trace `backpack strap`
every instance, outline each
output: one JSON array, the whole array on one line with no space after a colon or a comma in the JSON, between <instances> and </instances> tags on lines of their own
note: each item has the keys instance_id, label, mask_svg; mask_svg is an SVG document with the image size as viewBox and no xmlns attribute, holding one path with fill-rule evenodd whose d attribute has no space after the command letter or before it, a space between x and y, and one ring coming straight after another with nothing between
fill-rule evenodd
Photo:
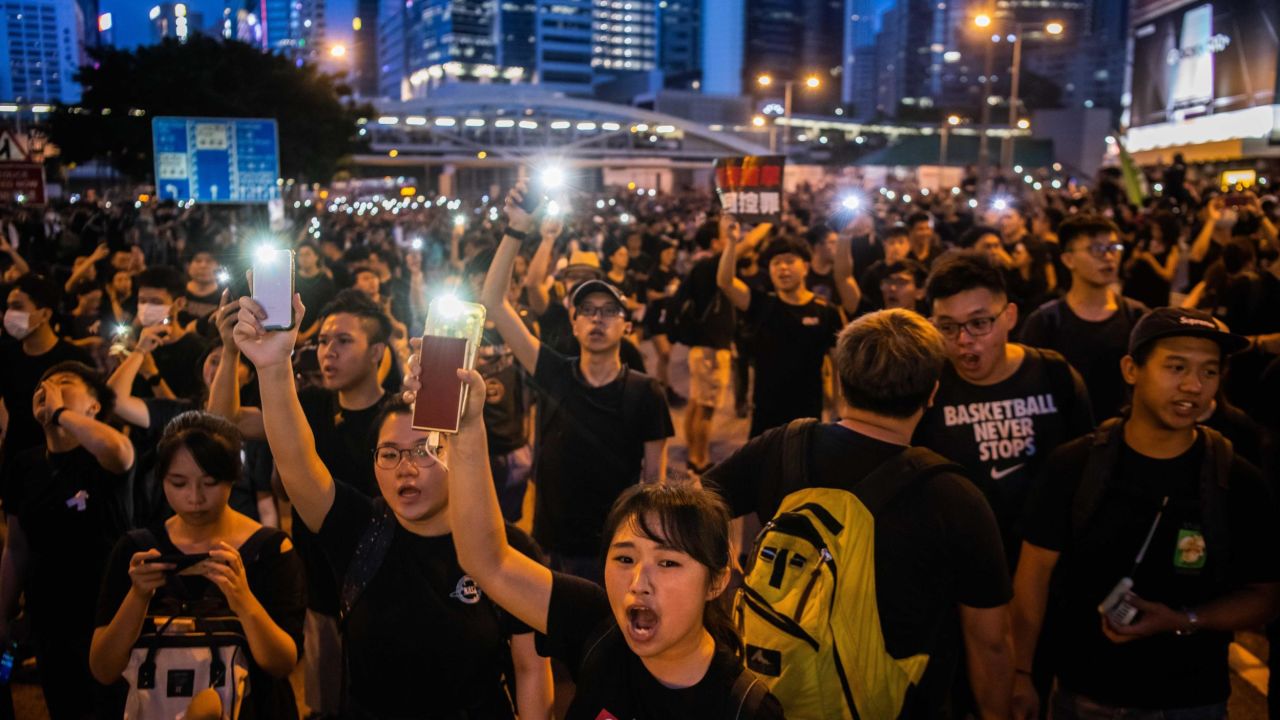
<instances>
[{"instance_id":1,"label":"backpack strap","mask_svg":"<svg viewBox=\"0 0 1280 720\"><path fill-rule=\"evenodd\" d=\"M790 421L783 430L782 447L782 490L781 497L808 486L808 468L813 436L819 427L819 421L813 418L801 418Z\"/></svg>"},{"instance_id":2,"label":"backpack strap","mask_svg":"<svg viewBox=\"0 0 1280 720\"><path fill-rule=\"evenodd\" d=\"M730 702L729 707L736 708L735 720L750 720L758 716L760 708L768 694L768 690L763 680L748 668L743 667L734 682L730 692Z\"/></svg>"},{"instance_id":3,"label":"backpack strap","mask_svg":"<svg viewBox=\"0 0 1280 720\"><path fill-rule=\"evenodd\" d=\"M144 551L158 547L159 543L158 539L150 528L143 527L134 529L128 531L128 535L135 545Z\"/></svg>"},{"instance_id":4,"label":"backpack strap","mask_svg":"<svg viewBox=\"0 0 1280 720\"><path fill-rule=\"evenodd\" d=\"M1123 418L1113 417L1103 422L1093 431L1086 463L1080 485L1076 489L1072 505L1071 525L1073 538L1079 539L1087 528L1106 490L1106 486L1119 458L1123 440Z\"/></svg>"},{"instance_id":5,"label":"backpack strap","mask_svg":"<svg viewBox=\"0 0 1280 720\"><path fill-rule=\"evenodd\" d=\"M1227 498L1231 466L1234 460L1234 449L1231 441L1218 431L1205 425L1199 425L1198 429L1206 438L1199 485L1202 520L1202 531L1207 545L1214 549L1214 555L1221 560L1213 562L1213 575L1219 579L1223 579L1227 563L1222 560L1229 557L1230 549L1229 526L1227 508Z\"/></svg>"},{"instance_id":6,"label":"backpack strap","mask_svg":"<svg viewBox=\"0 0 1280 720\"><path fill-rule=\"evenodd\" d=\"M923 447L908 447L901 453L880 465L855 486L854 493L874 516L891 503L900 493L924 480L941 473L951 472L964 476L968 476L964 468L933 451Z\"/></svg>"},{"instance_id":7,"label":"backpack strap","mask_svg":"<svg viewBox=\"0 0 1280 720\"><path fill-rule=\"evenodd\" d=\"M1064 420L1074 410L1075 392L1075 383L1070 364L1060 353L1049 349L1024 346L1028 349L1037 353L1045 369L1055 401Z\"/></svg>"},{"instance_id":8,"label":"backpack strap","mask_svg":"<svg viewBox=\"0 0 1280 720\"><path fill-rule=\"evenodd\" d=\"M358 543L351 561L344 575L340 595L339 622L341 626L345 626L345 620L382 564L393 538L396 522L393 512L383 498L379 497L373 500L373 514Z\"/></svg>"}]
</instances>

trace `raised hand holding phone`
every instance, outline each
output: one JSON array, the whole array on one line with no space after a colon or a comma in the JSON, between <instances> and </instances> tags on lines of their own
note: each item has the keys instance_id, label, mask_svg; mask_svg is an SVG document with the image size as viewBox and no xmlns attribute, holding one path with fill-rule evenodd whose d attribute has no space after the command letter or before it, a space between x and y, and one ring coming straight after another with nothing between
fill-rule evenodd
<instances>
[{"instance_id":1,"label":"raised hand holding phone","mask_svg":"<svg viewBox=\"0 0 1280 720\"><path fill-rule=\"evenodd\" d=\"M294 295L294 254L292 250L262 246L255 251L252 273L250 277L252 295L264 312L263 325L266 329L277 330L294 328L296 320L293 315L292 299Z\"/></svg>"},{"instance_id":2,"label":"raised hand holding phone","mask_svg":"<svg viewBox=\"0 0 1280 720\"><path fill-rule=\"evenodd\" d=\"M298 324L306 313L299 294L294 293L292 302L293 326L286 330L271 330L265 326L266 312L253 297L241 297L238 301L239 308L233 333L236 345L260 373L265 368L290 362L296 340Z\"/></svg>"},{"instance_id":3,"label":"raised hand holding phone","mask_svg":"<svg viewBox=\"0 0 1280 720\"><path fill-rule=\"evenodd\" d=\"M456 376L459 369L473 370L484 329L485 310L483 305L464 302L452 297L442 297L431 301L425 330L418 349L417 383L413 423L415 429L454 433L458 432L463 408L466 402L466 385Z\"/></svg>"}]
</instances>

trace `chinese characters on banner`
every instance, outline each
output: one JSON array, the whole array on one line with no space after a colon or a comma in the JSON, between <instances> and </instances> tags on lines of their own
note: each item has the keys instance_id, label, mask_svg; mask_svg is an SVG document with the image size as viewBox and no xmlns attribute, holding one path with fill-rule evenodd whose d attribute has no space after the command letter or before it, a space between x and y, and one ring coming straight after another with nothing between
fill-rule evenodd
<instances>
[{"instance_id":1,"label":"chinese characters on banner","mask_svg":"<svg viewBox=\"0 0 1280 720\"><path fill-rule=\"evenodd\" d=\"M716 190L725 213L738 217L741 221L751 223L767 222L778 223L783 209L782 198L782 181L785 158L781 156L747 156L716 159L714 167Z\"/></svg>"}]
</instances>

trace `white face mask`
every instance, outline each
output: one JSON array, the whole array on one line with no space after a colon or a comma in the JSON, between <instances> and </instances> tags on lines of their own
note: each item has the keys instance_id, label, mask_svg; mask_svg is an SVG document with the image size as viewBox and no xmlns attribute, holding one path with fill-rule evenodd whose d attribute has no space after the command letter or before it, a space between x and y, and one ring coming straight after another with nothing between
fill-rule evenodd
<instances>
[{"instance_id":1,"label":"white face mask","mask_svg":"<svg viewBox=\"0 0 1280 720\"><path fill-rule=\"evenodd\" d=\"M4 313L3 322L3 326L6 333L17 340L22 340L31 333L30 320L30 313L24 311L12 310L8 310Z\"/></svg>"},{"instance_id":2,"label":"white face mask","mask_svg":"<svg viewBox=\"0 0 1280 720\"><path fill-rule=\"evenodd\" d=\"M163 305L147 303L141 303L138 307L138 318L143 327L150 327L161 323L169 317L171 312L171 305L167 304Z\"/></svg>"}]
</instances>

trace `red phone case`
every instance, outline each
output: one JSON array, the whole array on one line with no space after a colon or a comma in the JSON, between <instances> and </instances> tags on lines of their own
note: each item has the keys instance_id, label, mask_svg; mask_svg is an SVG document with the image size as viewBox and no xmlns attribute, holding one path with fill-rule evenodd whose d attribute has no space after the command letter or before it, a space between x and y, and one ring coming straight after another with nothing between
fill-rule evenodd
<instances>
[{"instance_id":1,"label":"red phone case","mask_svg":"<svg viewBox=\"0 0 1280 720\"><path fill-rule=\"evenodd\" d=\"M421 389L417 392L412 425L414 429L456 433L460 423L463 406L464 382L457 378L456 371L464 367L467 339L437 336L425 336L422 341L420 368Z\"/></svg>"}]
</instances>

